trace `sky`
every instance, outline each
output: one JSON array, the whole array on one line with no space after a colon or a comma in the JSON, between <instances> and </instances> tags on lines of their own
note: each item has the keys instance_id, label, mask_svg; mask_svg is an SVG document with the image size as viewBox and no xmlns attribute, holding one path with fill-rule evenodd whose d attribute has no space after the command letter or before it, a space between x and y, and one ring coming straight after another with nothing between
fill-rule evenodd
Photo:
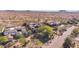
<instances>
[{"instance_id":1,"label":"sky","mask_svg":"<svg viewBox=\"0 0 79 59\"><path fill-rule=\"evenodd\" d=\"M72 11L79 10L79 0L0 0L0 10L43 10L41 11L47 10L45 11L50 11L55 10L53 11L58 10L67 10L71 11L72 9Z\"/></svg>"}]
</instances>

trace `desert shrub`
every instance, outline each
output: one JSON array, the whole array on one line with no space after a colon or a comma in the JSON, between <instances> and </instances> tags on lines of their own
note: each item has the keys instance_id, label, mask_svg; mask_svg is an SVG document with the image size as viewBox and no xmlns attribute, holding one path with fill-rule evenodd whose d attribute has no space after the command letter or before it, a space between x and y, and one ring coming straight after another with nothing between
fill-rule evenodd
<instances>
[{"instance_id":1,"label":"desert shrub","mask_svg":"<svg viewBox=\"0 0 79 59\"><path fill-rule=\"evenodd\" d=\"M32 31L30 29L28 32L28 36L32 34Z\"/></svg>"},{"instance_id":2,"label":"desert shrub","mask_svg":"<svg viewBox=\"0 0 79 59\"><path fill-rule=\"evenodd\" d=\"M68 38L67 37L63 45L64 48L70 48L71 46L72 41Z\"/></svg>"},{"instance_id":3,"label":"desert shrub","mask_svg":"<svg viewBox=\"0 0 79 59\"><path fill-rule=\"evenodd\" d=\"M33 48L39 48L44 44L38 39L34 39L30 41L27 45L28 47Z\"/></svg>"},{"instance_id":4,"label":"desert shrub","mask_svg":"<svg viewBox=\"0 0 79 59\"><path fill-rule=\"evenodd\" d=\"M4 48L4 46L2 45L0 45L0 48Z\"/></svg>"},{"instance_id":5,"label":"desert shrub","mask_svg":"<svg viewBox=\"0 0 79 59\"><path fill-rule=\"evenodd\" d=\"M72 34L74 37L78 37L77 36L79 33L79 28L77 28L73 30Z\"/></svg>"},{"instance_id":6,"label":"desert shrub","mask_svg":"<svg viewBox=\"0 0 79 59\"><path fill-rule=\"evenodd\" d=\"M36 39L34 39L36 45L41 46L43 44L40 40Z\"/></svg>"},{"instance_id":7,"label":"desert shrub","mask_svg":"<svg viewBox=\"0 0 79 59\"><path fill-rule=\"evenodd\" d=\"M3 34L4 33L0 32L0 36L3 36Z\"/></svg>"},{"instance_id":8,"label":"desert shrub","mask_svg":"<svg viewBox=\"0 0 79 59\"><path fill-rule=\"evenodd\" d=\"M7 42L8 40L8 38L4 36L0 36L0 42L3 43Z\"/></svg>"},{"instance_id":9,"label":"desert shrub","mask_svg":"<svg viewBox=\"0 0 79 59\"><path fill-rule=\"evenodd\" d=\"M20 43L25 44L26 42L25 38L20 38L19 41Z\"/></svg>"}]
</instances>

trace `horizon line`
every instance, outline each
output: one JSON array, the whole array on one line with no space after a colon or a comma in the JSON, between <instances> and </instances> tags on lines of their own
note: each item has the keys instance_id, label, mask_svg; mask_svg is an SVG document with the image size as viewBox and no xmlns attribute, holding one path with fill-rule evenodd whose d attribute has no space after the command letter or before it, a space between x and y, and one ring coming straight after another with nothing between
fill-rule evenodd
<instances>
[{"instance_id":1,"label":"horizon line","mask_svg":"<svg viewBox=\"0 0 79 59\"><path fill-rule=\"evenodd\" d=\"M31 12L32 11L43 12L79 12L79 10L0 10L1 11L27 11Z\"/></svg>"}]
</instances>

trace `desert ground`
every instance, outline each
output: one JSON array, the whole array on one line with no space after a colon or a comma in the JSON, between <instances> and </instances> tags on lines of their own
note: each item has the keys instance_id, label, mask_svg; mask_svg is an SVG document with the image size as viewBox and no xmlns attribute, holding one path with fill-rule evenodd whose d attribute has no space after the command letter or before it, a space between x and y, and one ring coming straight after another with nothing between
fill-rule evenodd
<instances>
[{"instance_id":1,"label":"desert ground","mask_svg":"<svg viewBox=\"0 0 79 59\"><path fill-rule=\"evenodd\" d=\"M79 46L79 11L74 12L62 11L28 11L30 10L26 11L10 10L0 10L0 47L3 48L78 48Z\"/></svg>"}]
</instances>

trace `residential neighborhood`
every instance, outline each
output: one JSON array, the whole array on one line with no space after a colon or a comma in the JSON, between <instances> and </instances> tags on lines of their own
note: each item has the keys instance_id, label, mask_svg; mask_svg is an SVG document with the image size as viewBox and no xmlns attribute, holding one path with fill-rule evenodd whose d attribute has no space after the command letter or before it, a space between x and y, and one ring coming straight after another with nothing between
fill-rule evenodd
<instances>
[{"instance_id":1,"label":"residential neighborhood","mask_svg":"<svg viewBox=\"0 0 79 59\"><path fill-rule=\"evenodd\" d=\"M79 17L78 13L74 12L76 13L72 12L73 13L69 12L65 12L65 14L64 12L65 16L63 16L63 13L59 12L49 12L49 15L48 12L36 12L28 11L30 12L24 11L26 12L18 11L3 11L5 12L0 11L0 19L2 23L0 23L0 48L79 48L79 19L78 15ZM11 13L10 14L10 15L8 14L7 16L7 12ZM4 18L5 18L3 22L3 20L1 20ZM6 18L4 17L8 17ZM4 14L1 14L2 13ZM72 15L74 16L71 16ZM7 19L9 20L6 20Z\"/></svg>"}]
</instances>

